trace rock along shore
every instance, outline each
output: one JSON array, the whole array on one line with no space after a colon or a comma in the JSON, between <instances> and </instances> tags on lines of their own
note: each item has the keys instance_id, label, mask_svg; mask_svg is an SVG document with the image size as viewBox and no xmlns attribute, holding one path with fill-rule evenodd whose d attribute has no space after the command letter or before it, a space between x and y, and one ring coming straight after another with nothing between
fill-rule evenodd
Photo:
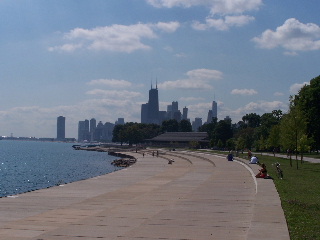
<instances>
[{"instance_id":1,"label":"rock along shore","mask_svg":"<svg viewBox=\"0 0 320 240\"><path fill-rule=\"evenodd\" d=\"M74 149L77 150L95 151L102 152L108 152L108 156L109 155L117 157L120 157L120 159L115 159L111 164L118 167L128 167L132 165L137 162L136 158L131 155L130 155L123 153L124 150L132 153L133 149L114 148L110 148L102 147L94 146L96 147L78 147Z\"/></svg>"}]
</instances>

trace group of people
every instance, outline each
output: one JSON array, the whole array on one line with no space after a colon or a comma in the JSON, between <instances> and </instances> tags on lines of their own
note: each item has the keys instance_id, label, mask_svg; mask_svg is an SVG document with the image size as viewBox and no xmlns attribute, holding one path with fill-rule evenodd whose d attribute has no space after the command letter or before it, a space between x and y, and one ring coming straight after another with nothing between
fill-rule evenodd
<instances>
[{"instance_id":1,"label":"group of people","mask_svg":"<svg viewBox=\"0 0 320 240\"><path fill-rule=\"evenodd\" d=\"M260 172L254 177L259 178L266 178L268 175L266 166L263 162L261 165L262 168L258 171ZM250 160L249 164L258 164L259 162L258 157L255 156L255 155L251 157L251 151L249 156L249 154L248 153L248 157L250 156Z\"/></svg>"},{"instance_id":2,"label":"group of people","mask_svg":"<svg viewBox=\"0 0 320 240\"><path fill-rule=\"evenodd\" d=\"M264 178L268 177L268 174L266 166L263 162L261 165L261 169L260 169L258 174L256 174L255 178ZM252 152L249 150L248 152L249 164L259 164L259 160L257 156L255 155L252 156ZM227 156L227 160L229 161L233 161L234 155L232 150Z\"/></svg>"}]
</instances>

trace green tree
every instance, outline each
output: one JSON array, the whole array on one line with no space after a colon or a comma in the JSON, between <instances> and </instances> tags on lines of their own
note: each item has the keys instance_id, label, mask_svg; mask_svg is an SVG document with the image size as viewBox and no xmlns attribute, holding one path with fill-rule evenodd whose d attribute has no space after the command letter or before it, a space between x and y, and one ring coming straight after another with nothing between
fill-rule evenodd
<instances>
[{"instance_id":1,"label":"green tree","mask_svg":"<svg viewBox=\"0 0 320 240\"><path fill-rule=\"evenodd\" d=\"M220 138L217 143L218 148L221 149L224 147L224 144L222 140Z\"/></svg>"},{"instance_id":2,"label":"green tree","mask_svg":"<svg viewBox=\"0 0 320 240\"><path fill-rule=\"evenodd\" d=\"M113 130L113 135L112 142L120 142L121 144L122 145L125 141L125 126L123 125L116 125Z\"/></svg>"},{"instance_id":3,"label":"green tree","mask_svg":"<svg viewBox=\"0 0 320 240\"><path fill-rule=\"evenodd\" d=\"M303 113L306 117L308 121L307 127L307 131L308 137L313 139L313 148L317 150L320 149L320 106L320 75L310 81L310 85L305 85L294 98L295 105L299 106Z\"/></svg>"},{"instance_id":4,"label":"green tree","mask_svg":"<svg viewBox=\"0 0 320 240\"><path fill-rule=\"evenodd\" d=\"M127 126L125 131L126 139L126 140L131 147L133 145L131 144L135 144L139 143L143 141L143 135L141 129L140 130L138 124L133 124L128 126Z\"/></svg>"},{"instance_id":5,"label":"green tree","mask_svg":"<svg viewBox=\"0 0 320 240\"><path fill-rule=\"evenodd\" d=\"M260 122L261 118L260 115L259 115L255 113L249 113L251 114L246 114L246 115L242 117L242 119L246 124L248 127L255 128L260 126Z\"/></svg>"},{"instance_id":6,"label":"green tree","mask_svg":"<svg viewBox=\"0 0 320 240\"><path fill-rule=\"evenodd\" d=\"M248 127L249 128L245 128L239 131L236 136L237 140L237 147L239 147L239 149L246 149L244 148L251 149L253 145L255 139L254 138L254 128ZM241 145L241 148L240 147Z\"/></svg>"},{"instance_id":7,"label":"green tree","mask_svg":"<svg viewBox=\"0 0 320 240\"><path fill-rule=\"evenodd\" d=\"M143 135L143 139L150 139L155 137L159 135L161 128L160 130L160 125L154 124L138 124L139 127Z\"/></svg>"},{"instance_id":8,"label":"green tree","mask_svg":"<svg viewBox=\"0 0 320 240\"><path fill-rule=\"evenodd\" d=\"M234 150L236 147L236 143L234 138L231 138L227 140L226 143L226 147L230 150Z\"/></svg>"},{"instance_id":9,"label":"green tree","mask_svg":"<svg viewBox=\"0 0 320 240\"><path fill-rule=\"evenodd\" d=\"M162 131L163 132L178 132L179 130L179 126L178 121L174 119L169 119L171 120L166 120L162 122L162 127L161 125Z\"/></svg>"},{"instance_id":10,"label":"green tree","mask_svg":"<svg viewBox=\"0 0 320 240\"><path fill-rule=\"evenodd\" d=\"M280 110L273 110L272 113L265 113L261 116L260 121L260 125L256 130L257 137L259 140L262 136L264 138L262 139L267 139L273 126L278 125L282 116L282 111Z\"/></svg>"},{"instance_id":11,"label":"green tree","mask_svg":"<svg viewBox=\"0 0 320 240\"><path fill-rule=\"evenodd\" d=\"M214 137L214 129L216 128L217 124L217 118L213 118L211 122L212 123L206 123L204 124L199 128L199 132L207 132L208 134L209 139L213 139Z\"/></svg>"},{"instance_id":12,"label":"green tree","mask_svg":"<svg viewBox=\"0 0 320 240\"><path fill-rule=\"evenodd\" d=\"M244 138L240 136L240 137L237 138L236 143L236 150L244 150L246 147L245 143L245 139Z\"/></svg>"},{"instance_id":13,"label":"green tree","mask_svg":"<svg viewBox=\"0 0 320 240\"><path fill-rule=\"evenodd\" d=\"M281 129L281 141L282 145L289 148L290 149L295 150L296 156L297 168L298 170L298 146L299 140L305 133L306 135L307 123L306 118L304 114L300 109L299 107L294 105L293 101L291 101L290 106L289 113L285 115L282 119L280 127ZM290 158L290 163L292 167L292 165L291 156Z\"/></svg>"},{"instance_id":14,"label":"green tree","mask_svg":"<svg viewBox=\"0 0 320 240\"><path fill-rule=\"evenodd\" d=\"M156 136L160 133L160 126L155 124L145 124L129 122L123 125L116 125L114 128L113 133L113 137L112 141L115 142L119 142L122 144L121 145L126 142L130 145L135 144L142 142L146 139L150 139Z\"/></svg>"},{"instance_id":15,"label":"green tree","mask_svg":"<svg viewBox=\"0 0 320 240\"><path fill-rule=\"evenodd\" d=\"M261 135L259 139L255 141L255 147L257 151L261 151L266 150L267 146L267 142L265 138Z\"/></svg>"},{"instance_id":16,"label":"green tree","mask_svg":"<svg viewBox=\"0 0 320 240\"><path fill-rule=\"evenodd\" d=\"M301 158L301 163L303 163L303 157L304 153L310 151L312 142L313 140L309 138L308 138L307 134L303 134L299 140L298 141L298 151L300 152Z\"/></svg>"},{"instance_id":17,"label":"green tree","mask_svg":"<svg viewBox=\"0 0 320 240\"><path fill-rule=\"evenodd\" d=\"M280 145L280 125L278 124L279 125L274 125L271 129L269 136L267 140L267 143L268 147L274 149L274 148L278 148Z\"/></svg>"},{"instance_id":18,"label":"green tree","mask_svg":"<svg viewBox=\"0 0 320 240\"><path fill-rule=\"evenodd\" d=\"M213 139L214 137L216 144L220 139L222 142L224 147L226 145L226 141L234 136L232 130L230 121L220 120L215 128L213 132Z\"/></svg>"},{"instance_id":19,"label":"green tree","mask_svg":"<svg viewBox=\"0 0 320 240\"><path fill-rule=\"evenodd\" d=\"M178 125L179 125L179 132L192 132L192 126L190 122L191 121L185 120L181 120Z\"/></svg>"}]
</instances>

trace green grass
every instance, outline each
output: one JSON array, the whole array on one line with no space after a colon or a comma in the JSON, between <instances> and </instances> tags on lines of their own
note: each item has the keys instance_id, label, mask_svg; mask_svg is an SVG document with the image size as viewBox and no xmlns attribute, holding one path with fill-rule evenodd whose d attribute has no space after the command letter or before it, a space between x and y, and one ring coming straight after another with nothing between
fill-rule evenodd
<instances>
[{"instance_id":1,"label":"green grass","mask_svg":"<svg viewBox=\"0 0 320 240\"><path fill-rule=\"evenodd\" d=\"M299 159L298 165L299 169L297 171L296 160L292 159L293 166L291 168L289 159L277 158L270 156L257 155L259 159L260 163L264 163L267 165L268 173L274 178L274 182L280 197L287 222L291 240L320 240L320 164L305 162L301 164ZM281 163L279 164L284 173L284 179L278 179L277 177L275 168L272 164L277 162ZM246 158L247 154L242 156Z\"/></svg>"}]
</instances>

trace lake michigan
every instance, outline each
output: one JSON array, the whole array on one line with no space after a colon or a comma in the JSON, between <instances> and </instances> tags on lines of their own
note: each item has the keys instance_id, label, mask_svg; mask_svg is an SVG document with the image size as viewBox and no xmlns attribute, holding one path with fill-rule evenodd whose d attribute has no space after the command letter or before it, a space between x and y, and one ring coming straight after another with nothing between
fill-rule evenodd
<instances>
[{"instance_id":1,"label":"lake michigan","mask_svg":"<svg viewBox=\"0 0 320 240\"><path fill-rule=\"evenodd\" d=\"M47 142L25 141L0 140L0 197L15 195L26 192L50 187L86 179L105 174L121 169L111 164L116 157L109 155L105 152L74 150L71 143Z\"/></svg>"}]
</instances>

